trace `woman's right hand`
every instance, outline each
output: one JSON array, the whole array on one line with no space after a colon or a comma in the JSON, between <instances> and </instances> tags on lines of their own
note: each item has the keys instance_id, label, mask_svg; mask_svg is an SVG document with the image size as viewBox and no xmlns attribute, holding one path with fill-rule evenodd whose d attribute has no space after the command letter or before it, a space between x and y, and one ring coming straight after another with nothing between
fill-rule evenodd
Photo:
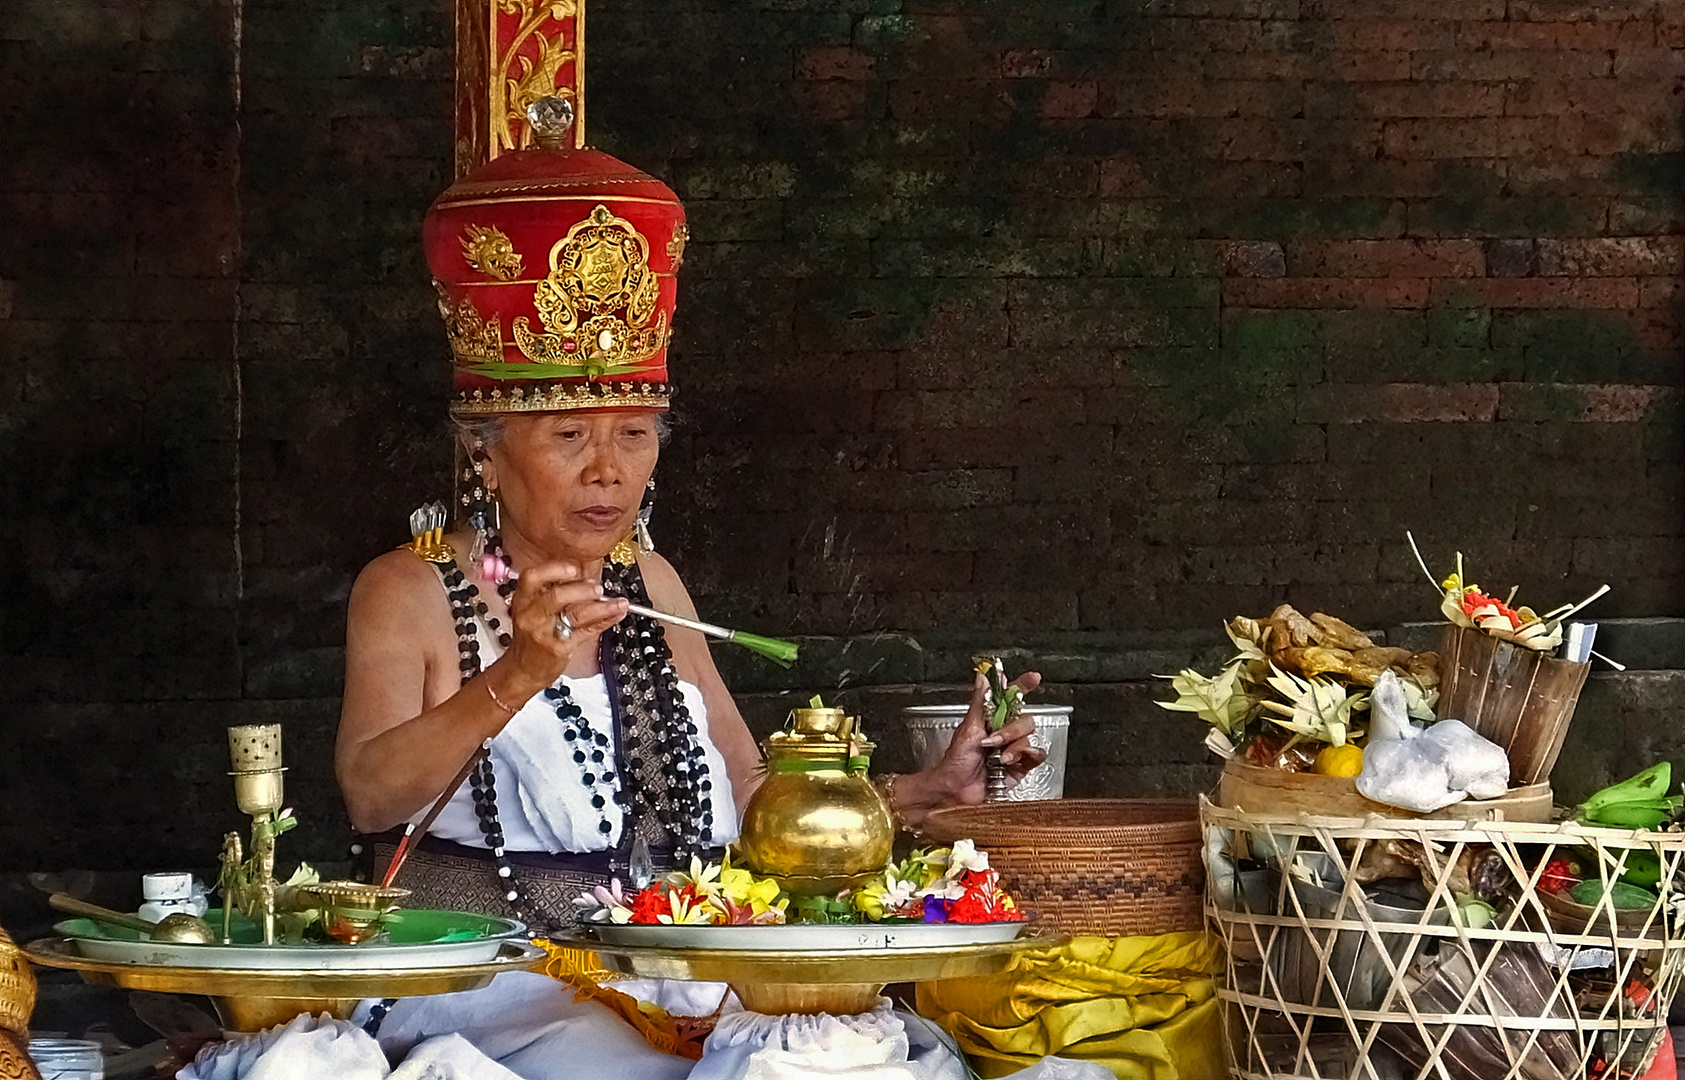
<instances>
[{"instance_id":1,"label":"woman's right hand","mask_svg":"<svg viewBox=\"0 0 1685 1080\"><path fill-rule=\"evenodd\" d=\"M509 604L512 627L511 644L496 667L510 666L521 683L508 688L524 701L560 679L578 651L603 631L619 622L628 611L628 601L622 598L605 598L600 581L587 578L582 567L569 561L542 564L522 574ZM573 631L569 636L559 632L565 616Z\"/></svg>"}]
</instances>

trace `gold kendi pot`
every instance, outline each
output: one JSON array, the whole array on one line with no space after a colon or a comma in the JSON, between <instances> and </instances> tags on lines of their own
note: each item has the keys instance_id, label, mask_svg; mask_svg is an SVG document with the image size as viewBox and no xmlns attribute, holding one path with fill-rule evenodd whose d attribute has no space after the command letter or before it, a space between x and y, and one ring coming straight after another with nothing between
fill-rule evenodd
<instances>
[{"instance_id":1,"label":"gold kendi pot","mask_svg":"<svg viewBox=\"0 0 1685 1080\"><path fill-rule=\"evenodd\" d=\"M796 895L824 895L862 884L881 871L891 858L894 836L893 816L885 800L866 775L873 745L859 733L856 720L837 708L794 709L784 731L774 733L763 744L767 777L744 810L741 834L735 846L737 862L759 874L775 878Z\"/></svg>"}]
</instances>

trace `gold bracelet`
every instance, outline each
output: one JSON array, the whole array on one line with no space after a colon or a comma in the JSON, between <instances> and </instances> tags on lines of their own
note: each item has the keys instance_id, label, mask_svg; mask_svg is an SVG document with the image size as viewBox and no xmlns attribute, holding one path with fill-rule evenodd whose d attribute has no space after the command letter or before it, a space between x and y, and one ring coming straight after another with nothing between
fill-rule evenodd
<instances>
[{"instance_id":1,"label":"gold bracelet","mask_svg":"<svg viewBox=\"0 0 1685 1080\"><path fill-rule=\"evenodd\" d=\"M895 797L897 782L900 778L899 774L884 773L878 776L874 782L888 807L895 826L900 831L911 833L916 831L906 822L897 805Z\"/></svg>"},{"instance_id":2,"label":"gold bracelet","mask_svg":"<svg viewBox=\"0 0 1685 1080\"><path fill-rule=\"evenodd\" d=\"M491 685L489 676L482 676L482 683L485 687L493 703L509 717L513 718L519 710L518 706L513 708L501 700Z\"/></svg>"}]
</instances>

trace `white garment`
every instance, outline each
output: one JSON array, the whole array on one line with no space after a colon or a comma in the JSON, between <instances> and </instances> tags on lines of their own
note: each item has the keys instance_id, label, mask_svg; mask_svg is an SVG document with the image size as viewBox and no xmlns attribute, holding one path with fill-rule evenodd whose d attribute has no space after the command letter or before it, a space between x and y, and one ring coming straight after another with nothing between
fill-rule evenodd
<instances>
[{"instance_id":1,"label":"white garment","mask_svg":"<svg viewBox=\"0 0 1685 1080\"><path fill-rule=\"evenodd\" d=\"M510 971L480 990L399 1000L384 1019L377 1042L363 1031L371 1003L362 1004L349 1022L303 1016L284 1027L210 1046L178 1075L178 1080L683 1080L796 1080L807 1077L836 1077L851 1080L964 1080L968 1073L952 1042L928 1020L891 1010L886 999L872 1012L858 1016L768 1016L746 1012L730 999L699 1063L655 1051L618 1015L596 1001L577 1001L574 989L542 974ZM663 1005L675 1015L706 1015L720 1005L721 984L626 980L615 988ZM1110 1073L1096 1065L1049 1058L1014 1076L1019 1080L1110 1080ZM402 1061L395 1071L388 1068L387 1059Z\"/></svg>"},{"instance_id":2,"label":"white garment","mask_svg":"<svg viewBox=\"0 0 1685 1080\"><path fill-rule=\"evenodd\" d=\"M352 1023L336 1020L325 1014L318 1018L303 1014L288 1024L257 1035L206 1047L190 1064L177 1073L178 1080L299 1080L306 1077L339 1080L521 1080L513 1073L488 1058L456 1033L442 1035L417 1045L395 1071L374 1039Z\"/></svg>"},{"instance_id":3,"label":"white garment","mask_svg":"<svg viewBox=\"0 0 1685 1080\"><path fill-rule=\"evenodd\" d=\"M592 792L580 778L584 768L573 761L574 746L565 740L552 703L541 693L525 703L491 743L491 755L497 783L499 816L507 850L580 853L603 850L619 843L624 813L611 800L602 811L591 805ZM724 759L710 738L706 703L698 686L680 681L680 690L697 731L709 773L714 821L713 844L723 847L737 838L738 822L733 790ZM467 846L486 847L468 785L461 786L430 829L430 834ZM560 679L591 729L606 734L613 730L606 680L600 674L584 679ZM496 635L475 615L483 663L488 666L502 654ZM623 779L610 746L605 763L616 772L616 790ZM605 814L614 830L605 836L598 827ZM413 818L418 821L427 812L424 806Z\"/></svg>"},{"instance_id":4,"label":"white garment","mask_svg":"<svg viewBox=\"0 0 1685 1080\"><path fill-rule=\"evenodd\" d=\"M489 986L477 990L396 1001L379 1028L379 1045L393 1060L406 1059L415 1049L446 1033L460 1033L480 1052L523 1080L587 1080L611 1076L621 1080L684 1080L692 1062L654 1050L626 1020L596 1001L578 1001L573 987L539 973L509 972L498 975ZM352 1017L353 1024L365 1021L371 1003L365 1002Z\"/></svg>"}]
</instances>

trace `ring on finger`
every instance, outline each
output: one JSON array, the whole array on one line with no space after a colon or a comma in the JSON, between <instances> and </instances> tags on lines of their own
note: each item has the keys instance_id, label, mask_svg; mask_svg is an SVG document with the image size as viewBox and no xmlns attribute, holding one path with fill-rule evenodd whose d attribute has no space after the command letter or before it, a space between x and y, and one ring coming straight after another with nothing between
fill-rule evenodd
<instances>
[{"instance_id":1,"label":"ring on finger","mask_svg":"<svg viewBox=\"0 0 1685 1080\"><path fill-rule=\"evenodd\" d=\"M561 640L565 641L571 639L576 628L567 612L563 612L556 617L554 629L555 635Z\"/></svg>"}]
</instances>

